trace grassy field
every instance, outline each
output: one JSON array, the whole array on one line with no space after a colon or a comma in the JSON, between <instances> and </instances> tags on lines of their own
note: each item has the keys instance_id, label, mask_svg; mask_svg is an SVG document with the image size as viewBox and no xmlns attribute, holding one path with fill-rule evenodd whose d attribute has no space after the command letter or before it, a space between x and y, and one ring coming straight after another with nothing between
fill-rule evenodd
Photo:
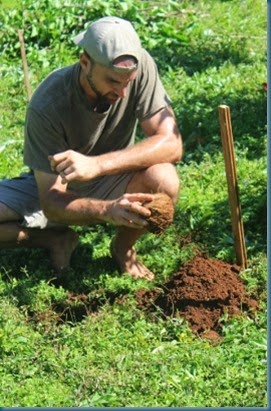
<instances>
[{"instance_id":1,"label":"grassy field","mask_svg":"<svg viewBox=\"0 0 271 411\"><path fill-rule=\"evenodd\" d=\"M14 9L14 2L1 1L0 17L0 178L13 177L26 169L22 162L24 117L27 103L17 32L18 28L24 28L30 80L32 89L53 69L76 61L78 51L72 46L71 37L97 16L115 14L131 19L135 24L144 45L156 59L164 83L171 98L185 144L185 156L177 166L182 183L182 188L173 224L161 238L149 233L141 239L137 248L142 260L156 275L154 282L134 281L125 275L120 275L110 257L109 246L114 230L110 225L76 229L80 235L80 244L74 253L66 287L55 287L47 254L44 250L0 249L0 406L10 407L267 407L267 307L266 196L267 167L266 148L266 91L263 85L266 81L266 1L260 0L150 1L100 1L76 2L57 0L48 2L24 0ZM249 294L257 298L260 308L253 320L245 313L240 317L223 319L222 341L215 343L196 336L182 318L150 316L137 309L135 291L143 287L153 288L165 282L183 264L200 250L212 257L228 262L235 261L226 179L217 109L220 104L228 104L231 110L238 178L248 258L248 268L241 273ZM85 316L81 300L70 297L83 294L99 301L98 308ZM112 293L126 298L121 304L109 298Z\"/></svg>"}]
</instances>

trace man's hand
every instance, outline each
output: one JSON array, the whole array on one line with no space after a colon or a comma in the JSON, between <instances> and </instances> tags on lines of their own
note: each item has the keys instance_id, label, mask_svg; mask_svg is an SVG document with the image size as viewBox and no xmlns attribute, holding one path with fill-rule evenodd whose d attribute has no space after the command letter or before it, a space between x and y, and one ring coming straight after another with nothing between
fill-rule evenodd
<instances>
[{"instance_id":1,"label":"man's hand","mask_svg":"<svg viewBox=\"0 0 271 411\"><path fill-rule=\"evenodd\" d=\"M118 226L124 226L136 229L141 229L148 226L146 220L152 213L143 204L153 201L155 195L144 193L127 193L113 200L105 200L94 198L80 198L68 191L66 185L61 185L61 176L36 170L35 173L39 194L41 206L47 218L52 221L62 224L71 225L87 226L99 223L111 223Z\"/></svg>"},{"instance_id":2,"label":"man's hand","mask_svg":"<svg viewBox=\"0 0 271 411\"><path fill-rule=\"evenodd\" d=\"M122 196L116 199L107 202L106 210L104 216L104 221L120 226L125 226L136 229L141 229L148 226L146 218L150 216L151 212L144 206L141 204L152 201L154 198L153 194L137 193L129 194L127 193Z\"/></svg>"},{"instance_id":3,"label":"man's hand","mask_svg":"<svg viewBox=\"0 0 271 411\"><path fill-rule=\"evenodd\" d=\"M93 157L83 155L72 150L67 150L67 151L48 156L48 160L50 161L51 169L59 173L62 178L62 184L65 184L69 182L74 180L81 181L88 181L98 176L99 176L99 168L98 163L96 157L92 156Z\"/></svg>"}]
</instances>

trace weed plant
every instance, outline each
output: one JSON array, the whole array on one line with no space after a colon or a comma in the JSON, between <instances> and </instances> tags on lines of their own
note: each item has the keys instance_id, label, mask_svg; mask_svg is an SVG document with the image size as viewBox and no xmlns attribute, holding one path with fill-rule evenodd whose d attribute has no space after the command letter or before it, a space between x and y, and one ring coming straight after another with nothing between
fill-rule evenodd
<instances>
[{"instance_id":1,"label":"weed plant","mask_svg":"<svg viewBox=\"0 0 271 411\"><path fill-rule=\"evenodd\" d=\"M147 235L139 241L137 248L142 260L157 276L150 284L144 280L134 281L127 276L119 274L109 255L109 244L115 229L109 225L86 228L76 227L80 237L80 243L73 256L66 287L56 287L53 282L53 275L45 250L0 249L0 405L7 407L267 407L266 306L266 279L267 273L266 250L266 183L267 179L266 136L266 2L262 0L141 1L137 0L76 0L23 0L19 2L1 1L0 12L0 178L13 177L26 170L22 160L24 119L27 103L17 30L23 28L32 90L52 70L77 61L79 50L72 44L72 37L97 18L111 14L132 20L145 46L155 58L164 83L171 98L185 145L184 159L176 167L183 183L173 225L161 236ZM249 266L241 275L250 294L258 299L261 309L253 320L246 315L236 318L223 318L223 340L216 344L195 336L181 318L164 318L158 312L151 317L141 312L136 306L134 294L138 288L160 286L186 261L202 250L211 257L230 262L235 260L225 172L217 108L221 104L227 104L231 110L237 170ZM68 300L69 296L83 293L100 302L93 312L85 312L81 300ZM121 304L111 299L112 294L122 298Z\"/></svg>"}]
</instances>

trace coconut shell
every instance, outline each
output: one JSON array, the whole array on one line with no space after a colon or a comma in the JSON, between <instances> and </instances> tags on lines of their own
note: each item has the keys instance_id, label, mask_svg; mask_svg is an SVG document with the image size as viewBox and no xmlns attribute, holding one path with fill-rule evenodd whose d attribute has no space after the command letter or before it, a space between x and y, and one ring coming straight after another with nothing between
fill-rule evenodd
<instances>
[{"instance_id":1,"label":"coconut shell","mask_svg":"<svg viewBox=\"0 0 271 411\"><path fill-rule=\"evenodd\" d=\"M143 205L151 211L151 216L146 219L150 225L147 227L148 231L149 231L155 234L161 234L167 228L172 224L174 215L174 206L171 198L167 194L163 193L155 193L154 196L154 200L150 202L147 202Z\"/></svg>"}]
</instances>

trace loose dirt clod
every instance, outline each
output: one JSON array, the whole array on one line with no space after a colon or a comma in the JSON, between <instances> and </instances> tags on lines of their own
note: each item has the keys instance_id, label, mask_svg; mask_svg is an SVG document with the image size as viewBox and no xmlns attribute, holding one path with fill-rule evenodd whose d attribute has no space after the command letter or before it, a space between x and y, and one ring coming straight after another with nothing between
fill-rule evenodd
<instances>
[{"instance_id":1,"label":"loose dirt clod","mask_svg":"<svg viewBox=\"0 0 271 411\"><path fill-rule=\"evenodd\" d=\"M151 216L147 220L149 225L147 230L155 234L160 234L173 222L174 212L174 208L173 203L171 199L167 194L163 193L156 193L153 201L144 204L145 207L151 211Z\"/></svg>"},{"instance_id":2,"label":"loose dirt clod","mask_svg":"<svg viewBox=\"0 0 271 411\"><path fill-rule=\"evenodd\" d=\"M219 260L211 259L200 256L196 256L193 260L189 261L180 268L168 281L158 288L151 290L141 289L137 291L136 296L138 307L145 310L153 311L158 307L165 316L180 316L185 319L194 333L203 337L213 340L219 340L222 327L221 318L226 312L229 317L241 315L243 311L252 312L259 308L257 302L246 295L244 282L238 275L240 271L240 267Z\"/></svg>"}]
</instances>

